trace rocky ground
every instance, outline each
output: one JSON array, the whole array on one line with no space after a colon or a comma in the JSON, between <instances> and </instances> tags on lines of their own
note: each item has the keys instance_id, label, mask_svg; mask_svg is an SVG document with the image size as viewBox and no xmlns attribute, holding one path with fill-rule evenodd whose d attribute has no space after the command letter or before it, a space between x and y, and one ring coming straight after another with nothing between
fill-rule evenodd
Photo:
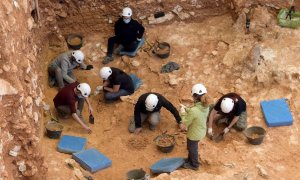
<instances>
[{"instance_id":1,"label":"rocky ground","mask_svg":"<svg viewBox=\"0 0 300 180\"><path fill-rule=\"evenodd\" d=\"M165 155L157 150L152 140L164 130L174 134L178 131L175 120L170 113L165 110L162 111L162 121L156 131L152 132L145 126L141 135L135 135L129 134L127 128L129 120L133 113L133 104L141 94L149 91L161 93L166 97L178 108L180 103L191 105L190 89L194 83L203 83L208 88L208 92L214 101L226 92L237 92L247 101L249 126L256 125L264 127L267 131L264 143L258 146L249 145L241 132L231 132L222 143L216 143L206 138L199 144L202 167L198 172L180 169L170 174L153 175L157 179L250 179L269 178L296 179L300 177L296 163L300 159L296 157L299 152L298 109L300 105L298 92L299 76L299 58L297 54L299 47L299 30L284 29L277 26L274 16L268 12L267 8L257 7L254 12L250 34L245 34L243 14L235 23L229 14L210 18L200 23L175 21L167 25L146 26L146 39L151 43L157 40L169 42L172 47L171 56L167 59L162 60L141 50L135 58L117 57L109 66L118 67L129 73L136 73L144 82L141 88L126 100L110 104L104 104L101 94L89 97L96 112L95 117L95 124L91 125L93 133L89 135L75 122L71 119L61 121L65 128L62 134L67 134L87 137L88 141L87 147L94 147L109 157L113 161L113 166L92 175L96 179L122 179L130 169L142 168L149 173L149 167L161 158L168 157L185 157L187 153L185 143L185 135L180 133L176 136L177 144L173 152ZM102 66L101 61L106 49L106 41L109 34L92 34L85 37L85 42L82 49L87 56L87 61L96 67L91 71L75 71L80 82L88 82L93 90L101 83L97 73ZM277 98L287 98L295 120L292 126L287 127L267 128L260 107L260 101L273 99ZM56 152L56 147L58 140L51 140L45 137L42 142L43 152L48 163L48 178L53 179L75 179L73 171L67 167L64 161L71 156ZM160 68L170 60L180 64L180 70L167 74L160 74ZM56 89L47 89L45 93L47 95L46 102L52 106L52 99L56 93ZM45 62L45 66L60 50L50 48ZM137 142L141 143L137 147Z\"/></svg>"}]
</instances>

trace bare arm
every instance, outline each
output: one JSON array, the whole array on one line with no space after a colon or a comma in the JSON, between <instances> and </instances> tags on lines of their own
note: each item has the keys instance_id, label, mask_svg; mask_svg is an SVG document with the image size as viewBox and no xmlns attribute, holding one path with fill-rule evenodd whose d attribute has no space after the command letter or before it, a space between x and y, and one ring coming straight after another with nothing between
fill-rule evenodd
<instances>
[{"instance_id":1,"label":"bare arm","mask_svg":"<svg viewBox=\"0 0 300 180\"><path fill-rule=\"evenodd\" d=\"M109 85L109 81L108 80L104 80L106 81L103 81L103 87L107 87Z\"/></svg>"},{"instance_id":2,"label":"bare arm","mask_svg":"<svg viewBox=\"0 0 300 180\"><path fill-rule=\"evenodd\" d=\"M72 113L72 116L82 127L86 129L88 133L91 133L91 129L85 124L83 122L78 116L76 113Z\"/></svg>"},{"instance_id":3,"label":"bare arm","mask_svg":"<svg viewBox=\"0 0 300 180\"><path fill-rule=\"evenodd\" d=\"M88 99L89 98L85 98L85 100L87 104L89 109L89 113L92 114L93 114L93 109Z\"/></svg>"},{"instance_id":4,"label":"bare arm","mask_svg":"<svg viewBox=\"0 0 300 180\"><path fill-rule=\"evenodd\" d=\"M113 85L113 88L105 87L103 89L109 92L110 92L114 93L119 91L120 87L120 85Z\"/></svg>"},{"instance_id":5,"label":"bare arm","mask_svg":"<svg viewBox=\"0 0 300 180\"><path fill-rule=\"evenodd\" d=\"M231 122L227 128L229 128L229 129L238 121L239 117L240 116L234 116L234 117Z\"/></svg>"},{"instance_id":6,"label":"bare arm","mask_svg":"<svg viewBox=\"0 0 300 180\"><path fill-rule=\"evenodd\" d=\"M209 116L208 128L212 128L212 124L217 113L218 112L214 109L213 108Z\"/></svg>"}]
</instances>

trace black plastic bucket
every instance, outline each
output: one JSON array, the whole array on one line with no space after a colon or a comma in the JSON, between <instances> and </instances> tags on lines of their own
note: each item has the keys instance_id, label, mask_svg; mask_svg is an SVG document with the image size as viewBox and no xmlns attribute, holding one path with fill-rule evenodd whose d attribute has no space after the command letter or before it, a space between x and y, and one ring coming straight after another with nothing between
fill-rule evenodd
<instances>
[{"instance_id":1,"label":"black plastic bucket","mask_svg":"<svg viewBox=\"0 0 300 180\"><path fill-rule=\"evenodd\" d=\"M66 40L69 48L75 50L79 50L82 46L83 41L83 37L81 35L75 34L71 34L70 36L69 34Z\"/></svg>"},{"instance_id":2,"label":"black plastic bucket","mask_svg":"<svg viewBox=\"0 0 300 180\"><path fill-rule=\"evenodd\" d=\"M134 169L129 171L128 171L126 175L127 176L127 180L144 180L145 178L146 172L142 169Z\"/></svg>"},{"instance_id":3,"label":"black plastic bucket","mask_svg":"<svg viewBox=\"0 0 300 180\"><path fill-rule=\"evenodd\" d=\"M51 139L56 139L60 138L63 128L63 125L60 124L55 122L51 122L47 124L46 127L46 135Z\"/></svg>"},{"instance_id":4,"label":"black plastic bucket","mask_svg":"<svg viewBox=\"0 0 300 180\"><path fill-rule=\"evenodd\" d=\"M165 42L160 42L162 43L159 43L155 45L153 51L151 52L162 59L168 58L170 54L170 50L171 48L169 43ZM159 51L161 50L164 52Z\"/></svg>"},{"instance_id":5,"label":"black plastic bucket","mask_svg":"<svg viewBox=\"0 0 300 180\"><path fill-rule=\"evenodd\" d=\"M244 134L247 138L250 144L257 145L261 144L262 143L264 138L266 134L265 128L264 130L262 127L257 126L253 126L249 128L248 128L242 132L244 133Z\"/></svg>"},{"instance_id":6,"label":"black plastic bucket","mask_svg":"<svg viewBox=\"0 0 300 180\"><path fill-rule=\"evenodd\" d=\"M160 135L155 138L154 140L156 143L158 150L159 150L164 153L169 153L174 149L175 145L175 137L172 135L166 134L164 133ZM162 146L160 143L160 140L164 138L170 138L171 142L170 144L166 146Z\"/></svg>"}]
</instances>

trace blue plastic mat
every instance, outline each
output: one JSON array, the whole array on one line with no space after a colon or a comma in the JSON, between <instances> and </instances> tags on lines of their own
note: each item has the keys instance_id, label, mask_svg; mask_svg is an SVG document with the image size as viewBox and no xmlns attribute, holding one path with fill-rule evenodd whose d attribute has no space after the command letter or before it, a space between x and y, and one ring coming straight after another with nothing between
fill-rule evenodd
<instances>
[{"instance_id":1,"label":"blue plastic mat","mask_svg":"<svg viewBox=\"0 0 300 180\"><path fill-rule=\"evenodd\" d=\"M112 161L102 154L96 149L95 148L91 148L91 149L86 150L76 153L73 154L72 157L75 161L79 163L83 168L93 173L100 170L108 167L112 165ZM112 176L113 178L113 175Z\"/></svg>"},{"instance_id":2,"label":"blue plastic mat","mask_svg":"<svg viewBox=\"0 0 300 180\"><path fill-rule=\"evenodd\" d=\"M130 76L133 82L135 91L142 85L142 83L141 79L139 79L135 74L131 74L128 76Z\"/></svg>"},{"instance_id":3,"label":"blue plastic mat","mask_svg":"<svg viewBox=\"0 0 300 180\"><path fill-rule=\"evenodd\" d=\"M154 173L168 173L174 171L180 167L184 164L184 158L164 158L162 159L161 159L153 165L150 168L151 172Z\"/></svg>"},{"instance_id":4,"label":"blue plastic mat","mask_svg":"<svg viewBox=\"0 0 300 180\"><path fill-rule=\"evenodd\" d=\"M286 99L282 98L284 99L279 99L267 101L263 101L260 103L266 122L269 127L279 126L283 126L292 125L293 123L293 118L288 105L286 101Z\"/></svg>"},{"instance_id":5,"label":"blue plastic mat","mask_svg":"<svg viewBox=\"0 0 300 180\"><path fill-rule=\"evenodd\" d=\"M59 152L71 154L72 153L78 152L84 150L85 146L87 142L86 138L78 137L74 136L64 135L61 139L57 147L57 149Z\"/></svg>"},{"instance_id":6,"label":"blue plastic mat","mask_svg":"<svg viewBox=\"0 0 300 180\"><path fill-rule=\"evenodd\" d=\"M145 38L142 38L137 47L135 51L131 52L123 51L121 48L120 55L126 55L132 57L136 56L136 55L138 51L142 46L143 45L145 40L143 39Z\"/></svg>"}]
</instances>

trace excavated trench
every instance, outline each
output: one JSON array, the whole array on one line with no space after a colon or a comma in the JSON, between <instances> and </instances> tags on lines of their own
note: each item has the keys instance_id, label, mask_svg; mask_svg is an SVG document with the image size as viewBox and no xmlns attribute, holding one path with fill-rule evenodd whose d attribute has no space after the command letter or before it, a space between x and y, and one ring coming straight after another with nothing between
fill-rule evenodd
<instances>
[{"instance_id":1,"label":"excavated trench","mask_svg":"<svg viewBox=\"0 0 300 180\"><path fill-rule=\"evenodd\" d=\"M3 47L0 58L3 63L0 74L3 87L0 104L1 110L1 145L2 159L0 159L0 177L7 179L76 179L81 174L67 167L65 160L71 156L56 151L58 140L49 139L44 134L44 125L49 119L49 113L42 110L49 105L53 115L55 113L52 100L58 89L47 87L47 67L51 60L60 53L68 50L65 39L68 34L79 33L85 38L82 50L85 54L87 64L93 64L95 68L90 71L75 70L75 75L79 81L89 83L93 90L101 83L98 77L99 68L103 67L101 62L106 50L106 41L113 33L113 22L119 17L119 13L124 6L131 6L134 12L134 18L139 20L146 28L145 37L150 44L158 40L170 43L172 49L169 59L161 60L142 49L135 58L117 57L109 66L117 67L129 73L134 73L143 79L143 85L133 96L116 103L104 104L101 94L91 95L90 100L95 112L95 124L91 126L93 133L89 135L73 119L61 120L64 127L63 134L87 137L87 148L96 148L112 160L112 167L100 171L92 175L94 179L124 179L127 171L141 167L149 174L149 167L161 158L172 157L185 157L187 153L185 146L185 134L179 133L172 115L168 111L162 110L162 121L156 131L152 132L146 128L140 136L130 135L127 130L129 120L133 113L134 103L141 94L150 91L161 93L177 107L180 102L191 106L190 89L193 84L200 82L205 84L213 100L217 100L221 95L231 91L240 93L248 102L249 125L259 125L267 129L268 134L263 145L255 147L248 145L241 133L233 132L226 137L224 142L216 144L205 138L199 145L202 168L198 173L183 169L170 174L150 175L159 179L180 178L178 179L249 178L254 179L266 177L300 178L300 173L295 173L298 167L294 163L299 146L298 121L292 126L273 129L267 128L260 110L259 102L266 99L287 98L295 119L300 119L296 109L300 108L298 91L299 77L299 59L297 55L300 45L300 30L283 29L276 25L276 13L279 7L285 7L289 5L281 1L258 1L254 2L221 0L161 1L148 0L142 1L104 1L40 0L38 8L33 1L23 2L17 5L5 0L3 3L1 16L7 18L7 22L1 22L2 31L0 47ZM175 150L168 154L159 153L152 141L156 136L166 130L170 133L177 133ZM160 11L173 14L173 19L157 24L148 17ZM180 70L167 74L160 74L160 67L170 61L180 64ZM245 34L246 15L251 13L251 23L250 34ZM14 157L7 154L16 146L21 146L18 156ZM180 13L170 12L178 5L183 8ZM88 116L86 108L83 116Z\"/></svg>"}]
</instances>

